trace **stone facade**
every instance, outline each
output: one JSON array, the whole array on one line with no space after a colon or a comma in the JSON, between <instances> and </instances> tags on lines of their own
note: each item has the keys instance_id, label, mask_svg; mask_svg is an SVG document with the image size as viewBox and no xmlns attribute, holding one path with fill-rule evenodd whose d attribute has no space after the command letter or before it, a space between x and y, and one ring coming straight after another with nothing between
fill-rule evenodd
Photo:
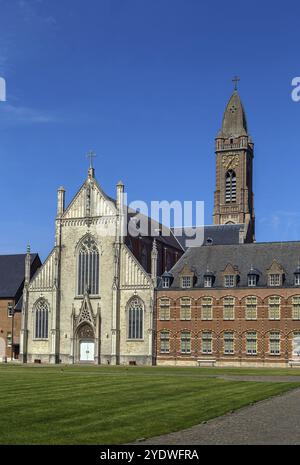
<instances>
[{"instance_id":1,"label":"stone facade","mask_svg":"<svg viewBox=\"0 0 300 465\"><path fill-rule=\"evenodd\" d=\"M150 240L152 245L151 260L151 273L144 269L139 260L140 247L136 247L137 257L126 243L127 239L121 233L125 216L121 207L121 200L124 189L122 182L117 185L117 197L116 202L106 195L96 181L93 168L90 168L87 179L69 206L65 209L65 193L63 188L58 189L58 199L55 246L39 271L32 280L26 279L23 298L23 313L21 335L21 357L23 362L58 363L72 363L87 362L99 364L152 364L154 359L153 338L153 319L154 289L156 282L158 255L158 248L164 256L168 252L174 260L183 253L175 238L169 248L165 240L162 245L158 237L157 244L150 237L135 239L149 248ZM79 254L84 244L94 244L95 260L99 260L100 265L92 265L90 273L97 273L94 268L99 268L99 275L94 279L95 292L87 287L79 291L78 279L83 267L89 265L81 265ZM138 335L129 336L129 310L134 303L142 312L143 323ZM133 325L140 325L140 315ZM44 312L48 314L46 323L44 317ZM160 263L164 259L160 256Z\"/></svg>"}]
</instances>

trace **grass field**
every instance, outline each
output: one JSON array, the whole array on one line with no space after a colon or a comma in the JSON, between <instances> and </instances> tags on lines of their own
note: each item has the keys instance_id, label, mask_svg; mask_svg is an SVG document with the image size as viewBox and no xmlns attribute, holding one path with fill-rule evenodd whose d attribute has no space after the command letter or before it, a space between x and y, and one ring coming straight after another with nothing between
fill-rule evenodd
<instances>
[{"instance_id":1,"label":"grass field","mask_svg":"<svg viewBox=\"0 0 300 465\"><path fill-rule=\"evenodd\" d=\"M59 367L0 365L0 444L118 444L179 430L199 423L252 403L300 386L300 370L276 369L242 369L139 367L113 367L77 366ZM299 375L299 383L291 383L232 381L211 377L215 374Z\"/></svg>"}]
</instances>

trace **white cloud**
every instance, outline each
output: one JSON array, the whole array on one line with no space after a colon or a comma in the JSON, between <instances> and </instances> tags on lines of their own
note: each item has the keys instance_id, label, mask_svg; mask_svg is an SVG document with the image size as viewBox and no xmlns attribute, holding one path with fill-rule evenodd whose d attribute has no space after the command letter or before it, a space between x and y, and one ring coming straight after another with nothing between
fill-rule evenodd
<instances>
[{"instance_id":1,"label":"white cloud","mask_svg":"<svg viewBox=\"0 0 300 465\"><path fill-rule=\"evenodd\" d=\"M51 123L57 120L52 116L35 109L27 107L21 106L17 106L6 103L2 103L0 107L1 120L4 122L18 124L26 124L38 123L36 124Z\"/></svg>"}]
</instances>

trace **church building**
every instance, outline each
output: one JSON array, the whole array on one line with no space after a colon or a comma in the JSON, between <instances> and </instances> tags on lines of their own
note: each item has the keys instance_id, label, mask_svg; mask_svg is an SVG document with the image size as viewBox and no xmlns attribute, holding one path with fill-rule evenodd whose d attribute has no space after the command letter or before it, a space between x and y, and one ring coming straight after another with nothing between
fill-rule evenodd
<instances>
[{"instance_id":1,"label":"church building","mask_svg":"<svg viewBox=\"0 0 300 465\"><path fill-rule=\"evenodd\" d=\"M26 271L23 298L20 357L23 362L48 363L143 364L152 364L154 359L154 329L153 325L154 289L156 285L157 271L161 274L164 269L172 267L184 251L172 232L163 226L148 219L149 224L157 233L153 238L149 226L149 234L132 237L123 233L123 225L135 219L135 212L128 212L124 216L123 207L124 186L120 181L116 188L116 201L105 194L96 180L94 170L91 164L86 180L67 208L65 208L65 188L58 189L55 244L47 259L31 280L29 271L30 255L26 257Z\"/></svg>"}]
</instances>

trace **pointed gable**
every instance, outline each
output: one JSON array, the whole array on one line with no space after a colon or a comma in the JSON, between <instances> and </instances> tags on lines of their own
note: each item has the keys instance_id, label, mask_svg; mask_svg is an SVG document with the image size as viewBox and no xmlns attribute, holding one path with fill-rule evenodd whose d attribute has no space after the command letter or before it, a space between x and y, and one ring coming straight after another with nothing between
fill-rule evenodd
<instances>
[{"instance_id":1,"label":"pointed gable","mask_svg":"<svg viewBox=\"0 0 300 465\"><path fill-rule=\"evenodd\" d=\"M49 290L53 289L55 282L55 262L56 254L54 248L41 267L33 277L30 283L29 289L35 291L42 291Z\"/></svg>"},{"instance_id":2,"label":"pointed gable","mask_svg":"<svg viewBox=\"0 0 300 465\"><path fill-rule=\"evenodd\" d=\"M114 201L105 194L95 180L88 179L80 189L63 214L64 219L82 218L89 217L114 216L116 212Z\"/></svg>"},{"instance_id":3,"label":"pointed gable","mask_svg":"<svg viewBox=\"0 0 300 465\"><path fill-rule=\"evenodd\" d=\"M121 253L121 286L124 288L133 288L137 287L144 288L149 288L152 284L150 276L147 274L140 264L126 245L123 245Z\"/></svg>"}]
</instances>

